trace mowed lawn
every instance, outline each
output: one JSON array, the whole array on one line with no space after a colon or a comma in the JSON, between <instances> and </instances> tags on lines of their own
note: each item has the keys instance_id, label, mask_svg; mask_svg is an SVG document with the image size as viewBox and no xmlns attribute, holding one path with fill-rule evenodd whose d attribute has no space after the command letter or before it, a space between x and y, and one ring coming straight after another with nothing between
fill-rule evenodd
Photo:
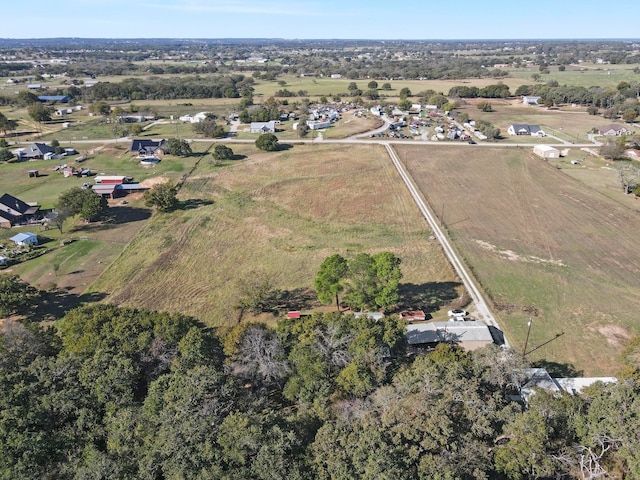
<instances>
[{"instance_id":1,"label":"mowed lawn","mask_svg":"<svg viewBox=\"0 0 640 480\"><path fill-rule=\"evenodd\" d=\"M432 311L462 294L456 277L398 176L383 148L377 145L339 146L326 145L297 145L287 150L271 153L258 152L252 145L231 145L235 153L247 158L221 167L206 160L202 161L180 191L181 208L173 213L156 215L141 233L90 288L91 292L106 293L108 302L190 314L210 325L230 325L238 320L238 282L260 275L272 276L276 287L288 293L282 310L310 307L302 298L312 290L313 279L322 261L336 252L347 256L362 252L392 251L402 258L403 292L414 302L406 306L422 307ZM261 316L262 320L272 321L273 316Z\"/></svg>"},{"instance_id":2,"label":"mowed lawn","mask_svg":"<svg viewBox=\"0 0 640 480\"><path fill-rule=\"evenodd\" d=\"M533 321L527 350L529 358L560 364L560 370L570 372L574 369L587 375L609 375L615 373L621 351L629 339L640 333L636 313L640 307L640 252L637 247L640 225L637 220L637 211L611 195L605 196L523 149L502 149L441 147L423 148L397 147L410 172L434 210L444 223L457 248L494 304L499 320L514 348L523 352L528 320Z\"/></svg>"}]
</instances>

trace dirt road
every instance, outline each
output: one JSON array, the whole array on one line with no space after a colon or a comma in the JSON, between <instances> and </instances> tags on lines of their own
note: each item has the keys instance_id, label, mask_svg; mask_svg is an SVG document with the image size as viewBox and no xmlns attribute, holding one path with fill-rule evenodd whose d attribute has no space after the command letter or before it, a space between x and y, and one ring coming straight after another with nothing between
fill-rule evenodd
<instances>
[{"instance_id":1,"label":"dirt road","mask_svg":"<svg viewBox=\"0 0 640 480\"><path fill-rule=\"evenodd\" d=\"M438 224L434 216L424 201L422 196L403 166L391 144L385 142L384 145L393 163L406 186L443 249L448 258L472 299L475 307L475 317L490 326L500 329L497 322L480 291L477 287L473 278L467 271L467 269L457 256L448 239L443 233ZM505 346L509 345L505 337Z\"/></svg>"}]
</instances>

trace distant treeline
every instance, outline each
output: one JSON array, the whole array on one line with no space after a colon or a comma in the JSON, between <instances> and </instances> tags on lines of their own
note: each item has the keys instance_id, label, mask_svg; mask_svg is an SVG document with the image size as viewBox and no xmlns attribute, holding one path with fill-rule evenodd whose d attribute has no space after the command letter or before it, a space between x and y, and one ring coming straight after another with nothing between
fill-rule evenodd
<instances>
[{"instance_id":1,"label":"distant treeline","mask_svg":"<svg viewBox=\"0 0 640 480\"><path fill-rule=\"evenodd\" d=\"M68 77L119 75L209 74L213 73L256 72L272 80L276 75L308 73L319 75L341 74L344 78L355 79L373 78L440 79L499 77L507 73L496 65L516 67L535 65L543 67L576 64L582 62L620 64L640 64L640 56L633 42L608 40L558 41L551 40L453 41L302 40L250 39L177 40L173 39L123 40L72 39L12 40L0 39L0 56L29 60L34 62L0 63L0 76L52 74L66 73ZM47 63L43 58L64 58L64 62Z\"/></svg>"},{"instance_id":2,"label":"distant treeline","mask_svg":"<svg viewBox=\"0 0 640 480\"><path fill-rule=\"evenodd\" d=\"M117 83L107 82L100 82L89 88L82 89L81 96L83 101L114 100L154 100L218 98L240 98L239 84L246 78L242 75L222 75L205 79L193 78L167 78L146 80L134 78L130 78Z\"/></svg>"}]
</instances>

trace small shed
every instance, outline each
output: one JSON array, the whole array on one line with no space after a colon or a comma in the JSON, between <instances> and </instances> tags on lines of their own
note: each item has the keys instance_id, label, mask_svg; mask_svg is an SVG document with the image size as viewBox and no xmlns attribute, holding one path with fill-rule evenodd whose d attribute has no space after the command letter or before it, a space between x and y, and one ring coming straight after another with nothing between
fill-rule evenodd
<instances>
[{"instance_id":1,"label":"small shed","mask_svg":"<svg viewBox=\"0 0 640 480\"><path fill-rule=\"evenodd\" d=\"M398 314L399 318L408 322L412 322L425 321L426 319L426 315L424 311L420 310L414 310L412 311L403 311Z\"/></svg>"},{"instance_id":2,"label":"small shed","mask_svg":"<svg viewBox=\"0 0 640 480\"><path fill-rule=\"evenodd\" d=\"M115 185L120 184L129 183L130 177L119 175L99 175L94 178L96 184L108 184Z\"/></svg>"},{"instance_id":3,"label":"small shed","mask_svg":"<svg viewBox=\"0 0 640 480\"><path fill-rule=\"evenodd\" d=\"M36 234L29 232L23 232L18 234L17 234L10 238L16 245L23 246L28 244L33 245L38 245L38 238Z\"/></svg>"},{"instance_id":4,"label":"small shed","mask_svg":"<svg viewBox=\"0 0 640 480\"><path fill-rule=\"evenodd\" d=\"M0 257L0 266L7 266L7 261L8 261L7 257L1 256Z\"/></svg>"},{"instance_id":5,"label":"small shed","mask_svg":"<svg viewBox=\"0 0 640 480\"><path fill-rule=\"evenodd\" d=\"M37 170L29 170L28 172L28 176L31 178L35 178L39 177L39 171Z\"/></svg>"},{"instance_id":6,"label":"small shed","mask_svg":"<svg viewBox=\"0 0 640 480\"><path fill-rule=\"evenodd\" d=\"M535 145L532 152L542 158L560 158L560 151L557 149L548 145Z\"/></svg>"},{"instance_id":7,"label":"small shed","mask_svg":"<svg viewBox=\"0 0 640 480\"><path fill-rule=\"evenodd\" d=\"M292 319L297 319L301 318L301 312L299 311L288 311L286 317Z\"/></svg>"}]
</instances>

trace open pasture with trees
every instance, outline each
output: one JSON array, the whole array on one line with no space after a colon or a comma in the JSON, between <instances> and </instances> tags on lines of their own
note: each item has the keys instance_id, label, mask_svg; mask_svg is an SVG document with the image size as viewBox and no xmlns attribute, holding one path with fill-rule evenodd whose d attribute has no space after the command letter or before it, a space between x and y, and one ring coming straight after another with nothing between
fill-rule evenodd
<instances>
[{"instance_id":1,"label":"open pasture with trees","mask_svg":"<svg viewBox=\"0 0 640 480\"><path fill-rule=\"evenodd\" d=\"M514 348L523 350L529 320L533 321L527 349L527 357L562 364L567 370L593 375L614 373L621 349L639 331L635 313L640 305L640 281L637 274L640 264L637 243L639 233L637 211L589 187L522 149L419 148L403 146L397 148L415 181L494 304L494 310Z\"/></svg>"},{"instance_id":2,"label":"open pasture with trees","mask_svg":"<svg viewBox=\"0 0 640 480\"><path fill-rule=\"evenodd\" d=\"M233 146L234 154L249 157L244 161L227 163L220 167L206 156L182 187L178 196L182 206L170 213L157 215L121 255L90 288L90 292L107 294L109 302L158 308L191 314L208 324L234 324L238 319L241 293L246 279L262 279L280 291L272 311L303 310L315 305L314 278L323 260L336 252L348 258L362 252L390 251L401 259L402 279L399 293L408 306L433 311L454 300L462 293L454 273L418 212L381 147L372 145L350 146L347 153L342 147L329 145L299 145L276 152L261 152L249 144ZM274 317L267 315L260 317L268 321Z\"/></svg>"},{"instance_id":3,"label":"open pasture with trees","mask_svg":"<svg viewBox=\"0 0 640 480\"><path fill-rule=\"evenodd\" d=\"M531 84L536 77L539 83L556 82L561 85L581 86L587 88L598 86L604 88L614 88L621 82L633 82L638 80L638 74L634 69L638 66L634 64L598 64L585 62L585 63L566 65L564 70L559 70L558 66L547 67L548 73L542 73L537 65L526 68L506 68L510 76L504 79L504 83L509 85L513 92L521 83Z\"/></svg>"}]
</instances>

